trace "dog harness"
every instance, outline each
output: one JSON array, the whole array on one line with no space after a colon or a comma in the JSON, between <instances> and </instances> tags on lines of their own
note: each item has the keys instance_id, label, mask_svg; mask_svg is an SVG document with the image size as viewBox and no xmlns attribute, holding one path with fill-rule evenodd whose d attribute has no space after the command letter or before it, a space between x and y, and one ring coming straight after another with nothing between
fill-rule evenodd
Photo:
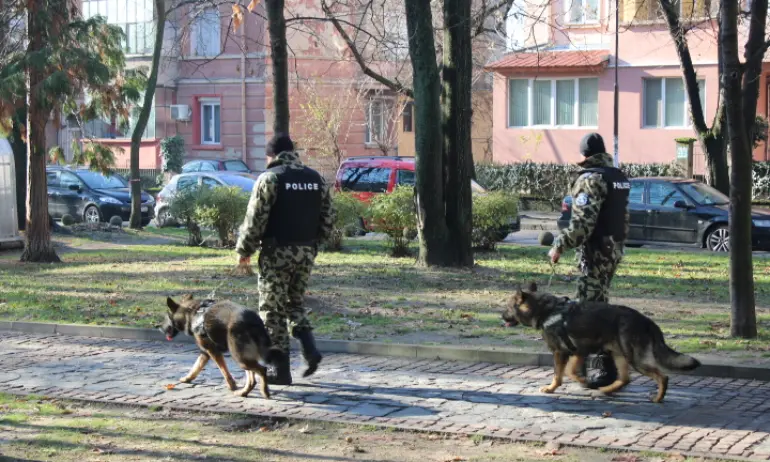
<instances>
[{"instance_id":1,"label":"dog harness","mask_svg":"<svg viewBox=\"0 0 770 462\"><path fill-rule=\"evenodd\" d=\"M542 326L543 330L559 339L563 346L570 352L575 353L577 349L568 334L567 327L569 315L578 307L576 302L572 301L569 301L567 307L562 309L551 315L544 321Z\"/></svg>"},{"instance_id":2,"label":"dog harness","mask_svg":"<svg viewBox=\"0 0 770 462\"><path fill-rule=\"evenodd\" d=\"M210 299L202 300L199 308L196 312L191 323L191 329L194 335L198 335L204 337L208 337L205 327L204 319L206 314L209 310L215 303L215 301Z\"/></svg>"}]
</instances>

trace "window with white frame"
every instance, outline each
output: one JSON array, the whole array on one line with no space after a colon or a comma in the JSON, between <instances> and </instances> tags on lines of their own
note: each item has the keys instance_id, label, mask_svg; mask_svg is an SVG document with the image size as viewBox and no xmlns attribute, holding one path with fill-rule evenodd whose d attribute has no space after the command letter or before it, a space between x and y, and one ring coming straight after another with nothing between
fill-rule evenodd
<instances>
[{"instance_id":1,"label":"window with white frame","mask_svg":"<svg viewBox=\"0 0 770 462\"><path fill-rule=\"evenodd\" d=\"M509 127L545 126L564 127L574 126L587 127L598 127L598 78L574 78L570 79L509 79L508 100L509 107L508 122Z\"/></svg>"},{"instance_id":2,"label":"window with white frame","mask_svg":"<svg viewBox=\"0 0 770 462\"><path fill-rule=\"evenodd\" d=\"M599 13L599 0L565 0L564 4L565 6L566 24L594 24L598 23Z\"/></svg>"},{"instance_id":3,"label":"window with white frame","mask_svg":"<svg viewBox=\"0 0 770 462\"><path fill-rule=\"evenodd\" d=\"M150 54L153 48L155 32L154 27L154 5L153 0L82 0L83 18L90 18L98 15L105 17L108 23L119 26L125 34L123 42L123 48L127 54Z\"/></svg>"},{"instance_id":4,"label":"window with white frame","mask_svg":"<svg viewBox=\"0 0 770 462\"><path fill-rule=\"evenodd\" d=\"M387 143L389 142L393 111L394 104L392 98L378 97L370 100L367 106L366 119L365 143L370 144Z\"/></svg>"},{"instance_id":5,"label":"window with white frame","mask_svg":"<svg viewBox=\"0 0 770 462\"><path fill-rule=\"evenodd\" d=\"M200 105L201 123L201 144L206 145L216 145L221 144L220 102L220 99L201 98L199 101Z\"/></svg>"},{"instance_id":6,"label":"window with white frame","mask_svg":"<svg viewBox=\"0 0 770 462\"><path fill-rule=\"evenodd\" d=\"M666 127L687 127L691 126L691 120L686 91L682 77L674 77L672 78L649 78L643 79L643 126L647 128ZM705 79L698 80L699 94L702 105L705 107Z\"/></svg>"},{"instance_id":7,"label":"window with white frame","mask_svg":"<svg viewBox=\"0 0 770 462\"><path fill-rule=\"evenodd\" d=\"M220 13L217 8L208 8L198 13L200 14L194 20L191 37L191 53L196 56L204 56L209 57L221 54L221 22Z\"/></svg>"}]
</instances>

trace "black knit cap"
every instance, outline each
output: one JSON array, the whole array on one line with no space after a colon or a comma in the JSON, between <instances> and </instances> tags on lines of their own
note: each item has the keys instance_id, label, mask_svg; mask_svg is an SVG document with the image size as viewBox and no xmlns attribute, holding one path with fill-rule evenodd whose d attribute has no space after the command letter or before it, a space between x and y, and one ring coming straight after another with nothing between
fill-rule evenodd
<instances>
[{"instance_id":1,"label":"black knit cap","mask_svg":"<svg viewBox=\"0 0 770 462\"><path fill-rule=\"evenodd\" d=\"M580 144L580 153L585 157L589 157L595 154L601 153L605 153L606 151L603 139L598 133L591 133L584 136Z\"/></svg>"}]
</instances>

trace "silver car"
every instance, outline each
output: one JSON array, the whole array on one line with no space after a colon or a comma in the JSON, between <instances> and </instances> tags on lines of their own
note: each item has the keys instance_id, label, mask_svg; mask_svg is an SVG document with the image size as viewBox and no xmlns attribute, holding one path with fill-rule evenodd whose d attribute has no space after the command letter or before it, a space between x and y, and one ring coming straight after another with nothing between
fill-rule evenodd
<instances>
[{"instance_id":1,"label":"silver car","mask_svg":"<svg viewBox=\"0 0 770 462\"><path fill-rule=\"evenodd\" d=\"M174 176L169 182L158 194L155 209L155 222L156 226L161 227L172 225L173 219L169 214L169 205L172 198L177 191L194 186L206 186L210 187L227 186L235 186L240 188L247 193L251 193L257 177L251 174L234 172L217 171L215 172L199 172L185 173Z\"/></svg>"}]
</instances>

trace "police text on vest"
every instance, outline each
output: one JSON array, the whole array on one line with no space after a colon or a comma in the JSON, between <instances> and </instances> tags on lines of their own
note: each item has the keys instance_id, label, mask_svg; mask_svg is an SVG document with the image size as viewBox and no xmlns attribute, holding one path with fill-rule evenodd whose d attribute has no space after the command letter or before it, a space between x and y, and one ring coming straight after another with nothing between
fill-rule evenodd
<instances>
[{"instance_id":1,"label":"police text on vest","mask_svg":"<svg viewBox=\"0 0 770 462\"><path fill-rule=\"evenodd\" d=\"M286 190L305 191L315 191L319 190L319 183L289 183L285 183Z\"/></svg>"},{"instance_id":2,"label":"police text on vest","mask_svg":"<svg viewBox=\"0 0 770 462\"><path fill-rule=\"evenodd\" d=\"M613 188L616 189L631 189L631 185L630 182L613 182Z\"/></svg>"}]
</instances>

